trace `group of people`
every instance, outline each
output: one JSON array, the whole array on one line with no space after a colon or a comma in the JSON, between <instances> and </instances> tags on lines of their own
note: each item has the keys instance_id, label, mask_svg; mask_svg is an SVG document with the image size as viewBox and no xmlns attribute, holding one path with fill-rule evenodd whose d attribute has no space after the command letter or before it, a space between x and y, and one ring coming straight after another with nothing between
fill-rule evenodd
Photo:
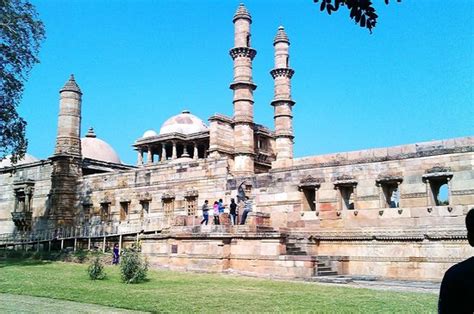
<instances>
[{"instance_id":1,"label":"group of people","mask_svg":"<svg viewBox=\"0 0 474 314\"><path fill-rule=\"evenodd\" d=\"M226 207L224 204L222 199L217 200L219 201L215 201L212 207L213 215L213 221L214 225L220 225L222 215ZM231 198L231 202L229 205L229 211L230 221L232 225L236 225L240 222L238 221L239 213L239 207L234 198ZM247 196L245 201L244 201L242 217L241 216L240 223L241 225L245 224L248 213L252 210L252 206L251 202ZM202 206L203 218L201 222L201 226L203 224L207 225L209 221L209 212L211 209L208 200L205 200Z\"/></svg>"}]
</instances>

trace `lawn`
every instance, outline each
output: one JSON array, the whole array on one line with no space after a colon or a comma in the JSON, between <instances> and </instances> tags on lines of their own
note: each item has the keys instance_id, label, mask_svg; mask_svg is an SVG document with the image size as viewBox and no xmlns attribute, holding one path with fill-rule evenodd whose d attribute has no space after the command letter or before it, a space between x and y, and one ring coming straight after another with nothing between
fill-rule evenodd
<instances>
[{"instance_id":1,"label":"lawn","mask_svg":"<svg viewBox=\"0 0 474 314\"><path fill-rule=\"evenodd\" d=\"M0 261L0 293L21 294L38 296L153 312L336 312L387 313L402 312L419 313L436 312L437 296L432 294L391 292L321 285L313 283L276 281L215 274L199 274L149 270L147 282L129 285L121 283L118 267L106 266L107 278L101 281L90 281L86 272L87 265L70 263L27 260Z\"/></svg>"}]
</instances>

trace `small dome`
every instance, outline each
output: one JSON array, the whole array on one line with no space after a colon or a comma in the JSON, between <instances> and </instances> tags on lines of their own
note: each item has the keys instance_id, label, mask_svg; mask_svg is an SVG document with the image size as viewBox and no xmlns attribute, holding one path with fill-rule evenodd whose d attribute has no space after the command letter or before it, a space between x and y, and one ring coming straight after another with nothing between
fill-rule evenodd
<instances>
[{"instance_id":1,"label":"small dome","mask_svg":"<svg viewBox=\"0 0 474 314\"><path fill-rule=\"evenodd\" d=\"M148 130L146 131L145 131L142 137L143 138L147 138L156 136L159 134L156 131L152 130Z\"/></svg>"},{"instance_id":2,"label":"small dome","mask_svg":"<svg viewBox=\"0 0 474 314\"><path fill-rule=\"evenodd\" d=\"M203 121L186 110L185 109L182 113L174 116L165 121L160 130L160 135L173 133L190 134L205 131L209 129Z\"/></svg>"},{"instance_id":3,"label":"small dome","mask_svg":"<svg viewBox=\"0 0 474 314\"><path fill-rule=\"evenodd\" d=\"M102 161L120 164L121 163L120 159L118 155L115 151L109 144L102 140L96 137L93 128L90 128L88 132L84 138L81 138L81 146L82 154L83 158L87 158Z\"/></svg>"},{"instance_id":4,"label":"small dome","mask_svg":"<svg viewBox=\"0 0 474 314\"><path fill-rule=\"evenodd\" d=\"M17 160L17 163L13 166L20 165L31 163L32 163L40 160L29 154L25 154L23 158L19 160ZM0 160L0 168L11 167L12 165L11 160L11 156L13 155L8 155L2 160Z\"/></svg>"}]
</instances>

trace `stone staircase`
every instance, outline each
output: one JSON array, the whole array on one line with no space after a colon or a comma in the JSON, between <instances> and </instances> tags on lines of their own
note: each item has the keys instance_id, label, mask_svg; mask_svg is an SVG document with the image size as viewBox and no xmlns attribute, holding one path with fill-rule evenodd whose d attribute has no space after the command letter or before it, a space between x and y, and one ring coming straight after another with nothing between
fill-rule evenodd
<instances>
[{"instance_id":1,"label":"stone staircase","mask_svg":"<svg viewBox=\"0 0 474 314\"><path fill-rule=\"evenodd\" d=\"M315 271L315 275L318 276L334 276L338 275L338 272L332 269L331 262L330 260L322 259L318 259L317 266Z\"/></svg>"},{"instance_id":2,"label":"stone staircase","mask_svg":"<svg viewBox=\"0 0 474 314\"><path fill-rule=\"evenodd\" d=\"M286 239L286 254L295 256L296 255L307 255L306 249L302 247L301 243L299 243L299 239L295 237L291 237L291 236L287 238Z\"/></svg>"}]
</instances>

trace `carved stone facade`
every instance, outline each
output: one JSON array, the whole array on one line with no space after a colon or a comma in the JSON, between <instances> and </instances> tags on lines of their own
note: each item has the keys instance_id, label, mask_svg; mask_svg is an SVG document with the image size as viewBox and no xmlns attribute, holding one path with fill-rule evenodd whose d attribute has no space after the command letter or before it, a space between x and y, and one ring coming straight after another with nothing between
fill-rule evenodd
<instances>
[{"instance_id":1,"label":"carved stone facade","mask_svg":"<svg viewBox=\"0 0 474 314\"><path fill-rule=\"evenodd\" d=\"M233 98L234 116L212 115L208 127L185 112L175 117L176 124L165 124L167 132L147 132L133 144L139 153L136 167L81 157L79 132L81 91L75 82L69 81L61 92L57 147L51 159L0 169L0 233L41 230L50 226L67 225L109 228L119 233L139 232L143 251L153 266L184 270L223 271L271 277L308 278L323 273L318 267L321 263L344 275L370 275L389 278L438 280L450 265L472 255L474 251L467 244L464 222L465 215L474 205L474 137L469 137L383 148L299 158L293 158L292 105L290 80L294 72L289 66L288 37L281 27L275 39L275 67L271 72L275 82L275 96L271 103L275 109L275 130L255 123L253 117L253 97L252 62L256 52L250 46L250 13L241 5L234 16L235 42L230 52L234 62ZM228 205L221 219L222 225L200 226L203 202L223 199L224 204L244 196L249 197L254 206L244 226L231 226L227 217ZM240 216L244 206L239 203Z\"/></svg>"}]
</instances>

